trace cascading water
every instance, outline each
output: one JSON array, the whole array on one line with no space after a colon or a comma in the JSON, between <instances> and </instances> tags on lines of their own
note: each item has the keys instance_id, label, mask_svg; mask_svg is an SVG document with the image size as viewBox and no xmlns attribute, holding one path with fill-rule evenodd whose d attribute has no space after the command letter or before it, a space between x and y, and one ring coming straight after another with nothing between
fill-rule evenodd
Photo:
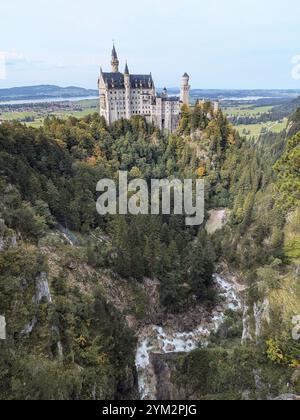
<instances>
[{"instance_id":1,"label":"cascading water","mask_svg":"<svg viewBox=\"0 0 300 420\"><path fill-rule=\"evenodd\" d=\"M221 297L225 300L221 312L219 307L212 311L210 318L210 323L206 320L194 330L189 332L178 332L171 329L153 325L144 328L140 333L141 338L139 342L136 354L136 366L138 375L140 398L143 400L156 400L156 379L153 367L151 361L151 354L186 353L196 349L199 345L206 345L208 339L210 334L217 331L224 321L225 317L225 312L229 309L237 311L242 309L242 304L238 294L236 284L229 282L218 275L213 276L216 284L219 288Z\"/></svg>"}]
</instances>

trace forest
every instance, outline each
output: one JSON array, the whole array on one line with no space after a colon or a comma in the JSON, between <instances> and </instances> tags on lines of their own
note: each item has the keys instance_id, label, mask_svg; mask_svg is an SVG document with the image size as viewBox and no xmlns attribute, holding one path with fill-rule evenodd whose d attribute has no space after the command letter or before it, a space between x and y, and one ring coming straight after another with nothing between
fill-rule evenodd
<instances>
[{"instance_id":1,"label":"forest","mask_svg":"<svg viewBox=\"0 0 300 420\"><path fill-rule=\"evenodd\" d=\"M211 350L200 349L178 359L173 381L192 385L201 398L210 395L236 396L243 385L233 376L236 385L229 389L212 383L202 361L211 363L217 378L226 372L228 385L233 380L226 368L243 357L253 362L266 367L267 377L275 394L285 391L278 381L278 374L283 376L295 393L300 393L300 346L291 336L291 317L300 313L299 276L300 241L300 183L299 178L300 156L300 110L290 117L287 131L279 134L269 133L262 135L256 144L241 137L220 109L214 116L212 104L208 102L184 108L177 134L166 135L140 117L119 121L108 127L103 119L96 114L80 119L47 118L42 127L36 129L8 121L0 125L0 315L5 314L7 325L7 340L0 342L0 399L137 399L138 395L134 355L137 339L134 330L126 323L125 314L145 319L149 296L141 293L140 285L146 277L158 282L160 304L165 314L180 314L197 305L213 307L219 299L212 279L220 261L241 274L249 291L246 298L248 307L267 298L272 302L270 320L255 343L237 344L241 320L233 321L232 314L228 314L229 331L227 343L217 334ZM206 219L210 210L218 208L230 208L230 218L226 226L209 236L204 227L186 227L184 216L173 215L101 216L96 212L97 182L104 178L118 180L119 170L128 171L129 179L142 178L150 185L151 179L204 179L206 195ZM107 298L107 293L122 294L124 288L129 310ZM73 234L79 243L71 248L61 236L62 229ZM102 279L107 276L112 279L113 291L106 291ZM215 365L220 353L228 351L222 359L222 367ZM45 277L49 283L51 295L42 287ZM206 377L206 386L199 380Z\"/></svg>"}]
</instances>

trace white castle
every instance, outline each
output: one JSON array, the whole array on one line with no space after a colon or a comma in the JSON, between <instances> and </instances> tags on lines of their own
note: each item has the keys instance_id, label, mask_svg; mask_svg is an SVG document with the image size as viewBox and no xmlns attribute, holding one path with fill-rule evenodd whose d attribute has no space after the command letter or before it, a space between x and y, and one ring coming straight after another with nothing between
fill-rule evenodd
<instances>
[{"instance_id":1,"label":"white castle","mask_svg":"<svg viewBox=\"0 0 300 420\"><path fill-rule=\"evenodd\" d=\"M104 72L100 68L100 76L98 81L98 85L100 96L100 115L104 117L108 125L123 118L128 120L133 116L140 116L145 117L148 122L152 123L160 129L169 133L176 131L181 115L181 109L184 104L189 104L189 95L190 89L189 80L189 76L186 72L182 78L181 94L180 97L169 97L166 87L161 94L157 94L151 73L146 75L142 75L130 74L127 62L126 64L124 74L119 71L119 61L115 47L113 45L111 64L111 72Z\"/></svg>"}]
</instances>

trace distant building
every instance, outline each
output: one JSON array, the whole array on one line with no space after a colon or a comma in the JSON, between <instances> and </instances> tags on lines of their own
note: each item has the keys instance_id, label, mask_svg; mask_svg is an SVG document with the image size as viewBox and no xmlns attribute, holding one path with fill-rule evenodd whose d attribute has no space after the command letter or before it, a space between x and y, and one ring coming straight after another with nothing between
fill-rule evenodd
<instances>
[{"instance_id":1,"label":"distant building","mask_svg":"<svg viewBox=\"0 0 300 420\"><path fill-rule=\"evenodd\" d=\"M115 47L113 45L111 64L111 72L107 73L100 70L100 76L98 82L100 97L100 115L104 117L109 125L112 123L123 118L129 119L133 116L139 115L146 118L149 123L153 123L160 129L169 133L176 131L180 119L181 109L184 104L189 104L189 95L190 89L189 80L189 76L186 72L182 78L181 93L180 97L169 97L166 87L161 94L157 94L151 73L146 75L142 75L130 74L127 62L125 68L124 73L119 72L119 61Z\"/></svg>"}]
</instances>

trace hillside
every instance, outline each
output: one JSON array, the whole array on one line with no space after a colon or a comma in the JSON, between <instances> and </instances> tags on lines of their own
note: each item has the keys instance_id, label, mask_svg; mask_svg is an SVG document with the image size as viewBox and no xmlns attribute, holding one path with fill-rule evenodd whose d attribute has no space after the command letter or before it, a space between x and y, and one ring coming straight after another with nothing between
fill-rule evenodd
<instances>
[{"instance_id":1,"label":"hillside","mask_svg":"<svg viewBox=\"0 0 300 420\"><path fill-rule=\"evenodd\" d=\"M271 115L271 119L275 121L275 120L279 120L283 118L287 117L295 113L296 111L300 106L300 95L299 97L282 105L276 106L272 109Z\"/></svg>"},{"instance_id":2,"label":"hillside","mask_svg":"<svg viewBox=\"0 0 300 420\"><path fill-rule=\"evenodd\" d=\"M194 108L184 107L178 132L168 137L139 117L119 121L109 127L97 114L80 119L48 118L40 129L28 128L21 124L4 122L0 127L0 314L5 317L7 338L0 341L0 399L60 399L69 400L163 398L182 399L273 399L285 394L300 395L300 346L292 337L292 317L299 314L299 244L300 232L299 209L299 113L290 118L289 131L280 135L262 136L256 147L238 134L221 111L214 115L211 103L200 103ZM128 171L130 179L141 178L148 182L156 178L204 179L206 186L206 220L210 218L209 227L185 227L184 217L176 215L100 216L95 212L96 184L100 178L117 179L119 169Z\"/></svg>"}]
</instances>

